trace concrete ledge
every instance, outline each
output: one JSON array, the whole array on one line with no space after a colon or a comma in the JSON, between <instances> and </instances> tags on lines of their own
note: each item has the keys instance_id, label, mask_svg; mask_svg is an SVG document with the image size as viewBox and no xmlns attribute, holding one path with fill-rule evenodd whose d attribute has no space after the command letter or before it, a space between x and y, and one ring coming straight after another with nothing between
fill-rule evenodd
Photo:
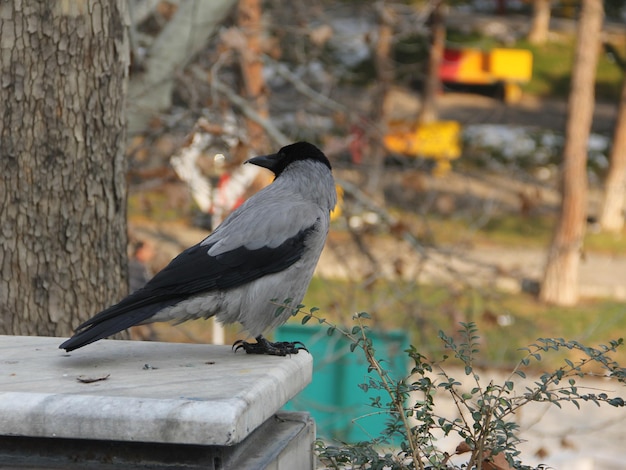
<instances>
[{"instance_id":1,"label":"concrete ledge","mask_svg":"<svg viewBox=\"0 0 626 470\"><path fill-rule=\"evenodd\" d=\"M232 353L230 346L200 345L104 340L68 354L58 348L60 338L0 336L0 435L34 438L56 438L104 441L213 446L229 446L241 442L311 381L312 357L305 352L289 357L258 356ZM96 380L88 384L79 380Z\"/></svg>"}]
</instances>

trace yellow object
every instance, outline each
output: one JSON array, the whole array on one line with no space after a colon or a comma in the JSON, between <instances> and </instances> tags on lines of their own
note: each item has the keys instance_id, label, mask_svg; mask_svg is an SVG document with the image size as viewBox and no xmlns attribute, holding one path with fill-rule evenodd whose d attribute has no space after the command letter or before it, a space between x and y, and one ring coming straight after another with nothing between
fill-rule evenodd
<instances>
[{"instance_id":1,"label":"yellow object","mask_svg":"<svg viewBox=\"0 0 626 470\"><path fill-rule=\"evenodd\" d=\"M515 82L520 83L529 81L532 77L532 52L522 49L511 49L495 48L489 52L489 71L494 79L510 82Z\"/></svg>"},{"instance_id":2,"label":"yellow object","mask_svg":"<svg viewBox=\"0 0 626 470\"><path fill-rule=\"evenodd\" d=\"M444 176L448 173L449 173L452 167L450 161L451 160L444 159L440 159L442 160L437 160L435 168L433 170L432 174L436 177L440 177Z\"/></svg>"},{"instance_id":3,"label":"yellow object","mask_svg":"<svg viewBox=\"0 0 626 470\"><path fill-rule=\"evenodd\" d=\"M435 160L437 164L434 174L445 174L450 168L450 161L459 158L461 154L460 138L461 126L457 121L439 121L431 123L417 124L412 130L391 132L384 137L385 146L391 152L414 157L418 156Z\"/></svg>"},{"instance_id":4,"label":"yellow object","mask_svg":"<svg viewBox=\"0 0 626 470\"><path fill-rule=\"evenodd\" d=\"M457 159L461 154L461 150L459 141L460 131L460 124L456 121L438 121L430 123L422 124L417 124L414 129L407 132L393 132L385 136L384 141L386 148L392 152L412 156L418 156L435 159Z\"/></svg>"},{"instance_id":5,"label":"yellow object","mask_svg":"<svg viewBox=\"0 0 626 470\"><path fill-rule=\"evenodd\" d=\"M343 201L344 191L342 187L338 185L336 185L337 199L337 203L333 210L331 211L330 216L330 220L333 221L340 217L342 213L342 209Z\"/></svg>"},{"instance_id":6,"label":"yellow object","mask_svg":"<svg viewBox=\"0 0 626 470\"><path fill-rule=\"evenodd\" d=\"M456 66L448 65L444 79L450 80L461 83L476 84L492 84L500 81L521 83L529 81L532 77L532 52L522 49L514 49L496 48L489 51L485 51L478 49L463 49L457 52L458 55L455 60Z\"/></svg>"},{"instance_id":7,"label":"yellow object","mask_svg":"<svg viewBox=\"0 0 626 470\"><path fill-rule=\"evenodd\" d=\"M455 81L462 83L477 84L493 83L493 79L488 68L488 53L478 49L463 49L460 61L459 61L457 73Z\"/></svg>"},{"instance_id":8,"label":"yellow object","mask_svg":"<svg viewBox=\"0 0 626 470\"><path fill-rule=\"evenodd\" d=\"M504 83L504 96L503 98L506 103L516 103L520 102L523 94L522 89L517 83Z\"/></svg>"}]
</instances>

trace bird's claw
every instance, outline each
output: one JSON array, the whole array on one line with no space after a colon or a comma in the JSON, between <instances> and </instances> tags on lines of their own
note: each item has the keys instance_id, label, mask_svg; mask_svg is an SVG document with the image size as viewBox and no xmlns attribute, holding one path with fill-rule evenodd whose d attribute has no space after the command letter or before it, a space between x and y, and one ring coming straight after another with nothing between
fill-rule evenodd
<instances>
[{"instance_id":1,"label":"bird's claw","mask_svg":"<svg viewBox=\"0 0 626 470\"><path fill-rule=\"evenodd\" d=\"M280 356L295 354L302 350L309 352L303 343L298 341L294 342L271 342L261 336L256 338L256 343L250 343L242 340L238 340L233 344L232 348L236 353L239 349L243 349L247 354L262 354Z\"/></svg>"}]
</instances>

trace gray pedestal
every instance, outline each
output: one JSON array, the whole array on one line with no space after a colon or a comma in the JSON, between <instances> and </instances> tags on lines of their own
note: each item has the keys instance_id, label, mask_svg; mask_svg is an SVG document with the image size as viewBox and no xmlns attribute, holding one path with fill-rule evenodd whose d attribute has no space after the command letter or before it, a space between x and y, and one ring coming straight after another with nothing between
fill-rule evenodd
<instances>
[{"instance_id":1,"label":"gray pedestal","mask_svg":"<svg viewBox=\"0 0 626 470\"><path fill-rule=\"evenodd\" d=\"M218 469L261 469L313 468L312 443L315 435L314 424L306 413L278 413L279 409L311 381L312 359L306 352L283 358L234 354L228 346L197 345L104 340L68 354L58 349L59 338L0 336L0 468L108 468L114 466L128 468L157 468L174 467Z\"/></svg>"}]
</instances>

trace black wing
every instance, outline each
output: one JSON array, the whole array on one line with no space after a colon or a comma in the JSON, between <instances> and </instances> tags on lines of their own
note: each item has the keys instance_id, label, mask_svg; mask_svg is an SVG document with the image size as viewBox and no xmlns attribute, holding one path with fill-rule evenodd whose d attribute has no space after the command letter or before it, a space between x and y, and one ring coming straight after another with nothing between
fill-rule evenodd
<instances>
[{"instance_id":1,"label":"black wing","mask_svg":"<svg viewBox=\"0 0 626 470\"><path fill-rule=\"evenodd\" d=\"M304 251L306 238L317 228L315 223L274 248L264 247L252 250L242 247L210 257L207 253L213 244L196 245L182 252L148 282L145 287L131 294L118 303L104 310L79 326L75 335L59 347L68 351L81 347L145 321L164 308L174 305L181 301L199 294L216 290L223 290L241 286L265 275L279 272L287 268L301 258Z\"/></svg>"},{"instance_id":2,"label":"black wing","mask_svg":"<svg viewBox=\"0 0 626 470\"><path fill-rule=\"evenodd\" d=\"M305 239L316 229L314 225L286 240L279 246L272 248L267 247L251 250L243 246L214 256L209 256L207 252L214 245L210 244L194 246L183 252L149 282L145 287L150 290L177 295L189 296L204 292L215 290L223 290L240 286L268 274L279 272L287 268L301 258L305 248Z\"/></svg>"}]
</instances>

